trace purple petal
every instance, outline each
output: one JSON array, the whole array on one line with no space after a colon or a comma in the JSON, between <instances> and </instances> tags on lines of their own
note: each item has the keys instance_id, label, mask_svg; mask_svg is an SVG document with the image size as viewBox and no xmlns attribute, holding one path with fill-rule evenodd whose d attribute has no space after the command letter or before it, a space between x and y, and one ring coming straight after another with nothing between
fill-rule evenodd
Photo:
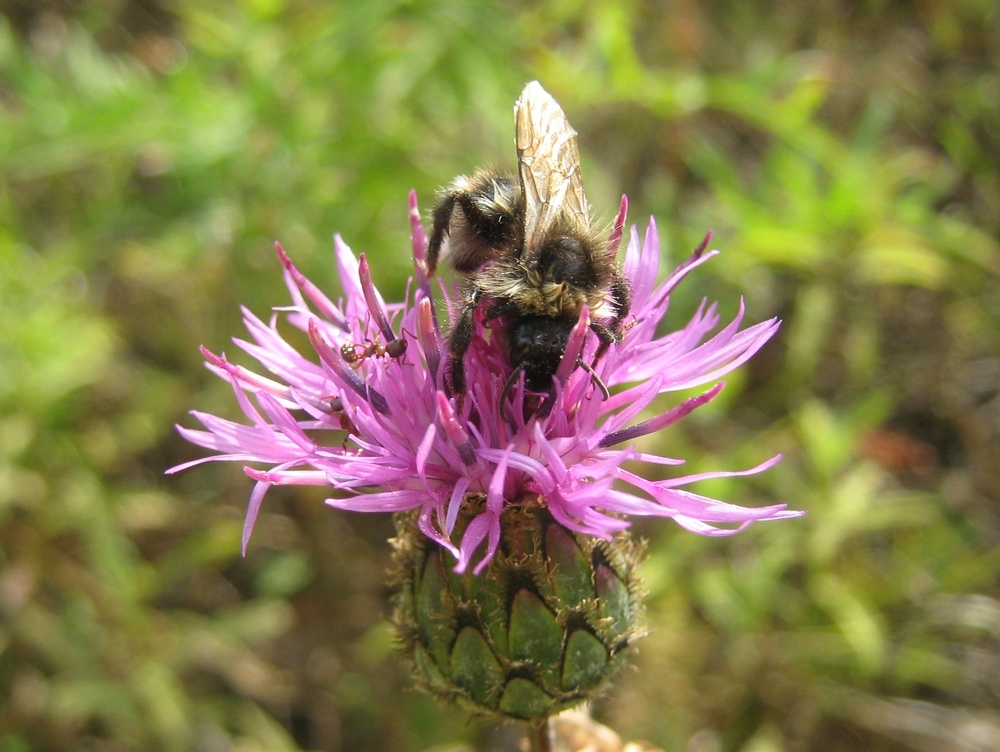
<instances>
[{"instance_id":1,"label":"purple petal","mask_svg":"<svg viewBox=\"0 0 1000 752\"><path fill-rule=\"evenodd\" d=\"M230 382L245 423L193 412L205 430L177 427L184 438L213 452L213 456L178 465L169 473L211 460L266 464L267 469L244 468L254 482L241 543L245 551L266 490L273 485L326 485L347 495L327 501L334 508L363 512L418 510L418 529L457 557L456 571L467 570L484 540L487 548L473 570L479 574L497 553L503 506L528 494L540 494L559 523L581 533L606 538L628 526L630 516L672 517L681 526L704 535L729 535L757 520L785 519L801 514L779 505L745 509L678 488L708 478L745 475L766 470L778 457L743 472L713 471L651 482L623 468L624 463L679 464L682 460L613 447L669 427L718 394L721 384L650 419L634 423L659 394L713 382L747 360L774 335L779 323L772 319L742 329L744 309L718 333L716 305L702 304L683 328L660 336L657 331L675 285L717 252L707 250L710 236L657 287L660 249L655 222L651 221L642 240L631 227L623 267L634 298L622 341L611 346L593 367L599 379L617 389L605 400L593 376L577 364L595 353L599 343L589 330L588 311L581 310L559 364L546 414L532 413L523 373L506 401L513 422L502 417L500 395L511 366L501 319L487 322L485 305L475 312L471 341L464 355L469 392L449 396L443 367L447 354L426 274L426 238L413 192L409 202L416 291L397 304L386 305L373 282L366 256L358 260L338 235L333 245L344 297L335 304L297 269L279 245L275 246L292 301L264 320L243 309L248 338L234 340L268 375L230 363L225 356L203 350L208 369ZM406 342L409 350L398 358L372 352L355 364L347 364L340 347L396 339ZM486 496L486 509L469 523L457 548L451 539L469 494ZM294 347L278 329L282 320L306 333L319 359ZM627 205L624 197L607 245L613 254L622 240ZM438 281L437 287L450 312L460 310L454 289ZM621 482L632 484L635 494L614 487ZM337 437L327 444L330 428Z\"/></svg>"},{"instance_id":2,"label":"purple petal","mask_svg":"<svg viewBox=\"0 0 1000 752\"><path fill-rule=\"evenodd\" d=\"M246 555L248 544L260 510L264 496L271 485L263 482L257 482L255 486L250 498L242 532L241 541L241 552L244 557Z\"/></svg>"},{"instance_id":3,"label":"purple petal","mask_svg":"<svg viewBox=\"0 0 1000 752\"><path fill-rule=\"evenodd\" d=\"M613 258L617 253L622 237L623 230L627 215L628 201L627 196L623 195L621 199L619 211L613 226L608 242L608 254Z\"/></svg>"}]
</instances>

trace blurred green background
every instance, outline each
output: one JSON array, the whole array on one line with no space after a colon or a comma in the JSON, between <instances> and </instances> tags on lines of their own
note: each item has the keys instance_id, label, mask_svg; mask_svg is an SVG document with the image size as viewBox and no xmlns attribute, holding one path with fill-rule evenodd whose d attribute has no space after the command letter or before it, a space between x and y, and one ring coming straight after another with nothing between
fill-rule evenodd
<instances>
[{"instance_id":1,"label":"blurred green background","mask_svg":"<svg viewBox=\"0 0 1000 752\"><path fill-rule=\"evenodd\" d=\"M321 490L272 490L246 558L239 556L239 532L251 482L236 466L209 465L165 478L162 470L205 453L183 442L172 427L192 408L237 418L230 388L203 368L197 345L232 351L243 303L260 315L288 301L271 244L279 238L299 266L334 295L333 231L375 260L376 281L391 300L401 295L410 269L406 196L415 187L425 210L438 186L480 165L513 168L511 107L525 81L537 77L561 102L579 133L589 197L606 220L627 192L634 223L656 215L670 262L681 260L709 228L724 255L699 269L675 294L670 319L680 325L706 295L731 316L744 294L752 322L778 314L784 328L713 404L653 440L656 451L689 458L692 470L747 467L781 450L787 459L763 476L702 484L698 490L744 504L784 502L810 512L804 519L758 526L730 540L701 539L667 522L635 525L648 542L649 631L633 663L594 714L629 738L644 737L672 752L989 751L1000 749L1000 37L1000 11L992 0L778 0L554 0L539 4L417 0L311 3L304 0L3 0L0 4L0 752L102 750L512 750L512 735L411 691L384 619L391 520L324 509Z\"/></svg>"}]
</instances>

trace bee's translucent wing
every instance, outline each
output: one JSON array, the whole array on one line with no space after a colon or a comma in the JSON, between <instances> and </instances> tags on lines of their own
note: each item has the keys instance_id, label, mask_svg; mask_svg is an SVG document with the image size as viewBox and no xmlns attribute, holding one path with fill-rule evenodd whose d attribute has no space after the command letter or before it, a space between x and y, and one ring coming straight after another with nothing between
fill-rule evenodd
<instances>
[{"instance_id":1,"label":"bee's translucent wing","mask_svg":"<svg viewBox=\"0 0 1000 752\"><path fill-rule=\"evenodd\" d=\"M524 248L528 255L536 253L546 233L561 215L574 226L585 230L590 228L590 213L582 181L576 131L572 128L558 103L536 80L527 84L515 106L516 136L519 176L525 202Z\"/></svg>"}]
</instances>

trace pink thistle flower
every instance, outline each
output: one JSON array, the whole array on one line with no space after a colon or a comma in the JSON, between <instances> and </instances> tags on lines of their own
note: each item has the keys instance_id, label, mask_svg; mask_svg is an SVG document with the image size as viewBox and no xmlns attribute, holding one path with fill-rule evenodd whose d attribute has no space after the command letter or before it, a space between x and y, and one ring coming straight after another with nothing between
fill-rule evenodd
<instances>
[{"instance_id":1,"label":"pink thistle flower","mask_svg":"<svg viewBox=\"0 0 1000 752\"><path fill-rule=\"evenodd\" d=\"M206 430L177 427L183 437L218 454L169 469L173 473L203 462L219 460L262 463L269 469L244 468L254 481L242 538L244 553L265 493L272 485L323 485L341 492L326 502L334 508L365 512L418 511L419 530L457 557L456 571L464 573L485 540L486 545L473 570L478 574L494 556L500 539L500 513L505 505L541 498L557 521L573 531L606 539L629 525L628 516L668 517L689 531L712 536L732 535L754 522L802 515L781 505L747 509L683 489L699 479L756 474L776 464L780 455L748 470L711 472L650 481L623 467L627 461L677 465L684 461L639 452L631 444L639 437L663 429L714 398L725 385L717 379L744 363L772 337L780 323L774 318L742 329L743 304L734 320L709 338L719 321L715 306L702 303L684 329L655 336L675 285L718 251L705 252L711 236L661 284L655 285L660 257L657 231L652 219L642 241L633 227L622 270L632 286L632 306L622 343L612 344L594 371L613 392L606 399L587 370L575 367L579 357L591 363L598 343L584 309L556 375L552 410L531 412L523 380L511 391L512 409L504 410L499 401L511 366L496 337L488 338L480 315L466 359L468 393L460 403L448 395L444 380L447 345L438 322L425 269L426 243L413 192L410 196L415 282L403 303L386 305L376 289L364 254L358 260L338 235L333 241L345 299L335 304L299 272L280 246L276 245L293 305L277 308L267 324L244 308L250 340L233 339L271 375L257 374L203 348L208 368L229 381L249 425L193 411ZM645 421L634 420L658 395L715 383L707 391ZM278 332L279 313L291 325L307 333L314 352L301 354ZM485 502L458 541L452 537L462 504L472 497ZM311 434L332 429L347 433L341 445L323 443ZM623 234L625 199L610 242L616 248Z\"/></svg>"}]
</instances>

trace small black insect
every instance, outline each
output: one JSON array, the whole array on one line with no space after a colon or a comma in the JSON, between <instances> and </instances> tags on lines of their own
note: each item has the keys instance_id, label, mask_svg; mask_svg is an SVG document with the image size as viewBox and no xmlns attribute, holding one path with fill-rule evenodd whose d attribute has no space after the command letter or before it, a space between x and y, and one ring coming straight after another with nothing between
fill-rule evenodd
<instances>
[{"instance_id":1,"label":"small black insect","mask_svg":"<svg viewBox=\"0 0 1000 752\"><path fill-rule=\"evenodd\" d=\"M552 379L567 346L568 338L585 304L589 308L592 329L602 341L596 357L622 338L622 322L631 307L629 285L618 269L606 234L592 227L590 208L584 192L576 134L558 103L535 81L526 86L514 107L518 161L518 180L489 171L458 177L439 197L432 213L433 224L428 249L428 272L433 275L447 234L449 238L448 260L466 279L461 311L449 336L451 388L459 397L466 392L464 358L472 339L474 314L479 305L486 305L486 319L505 321L512 371L501 400L523 371L528 389L552 392ZM579 363L590 371L604 393L608 392L587 364Z\"/></svg>"}]
</instances>

